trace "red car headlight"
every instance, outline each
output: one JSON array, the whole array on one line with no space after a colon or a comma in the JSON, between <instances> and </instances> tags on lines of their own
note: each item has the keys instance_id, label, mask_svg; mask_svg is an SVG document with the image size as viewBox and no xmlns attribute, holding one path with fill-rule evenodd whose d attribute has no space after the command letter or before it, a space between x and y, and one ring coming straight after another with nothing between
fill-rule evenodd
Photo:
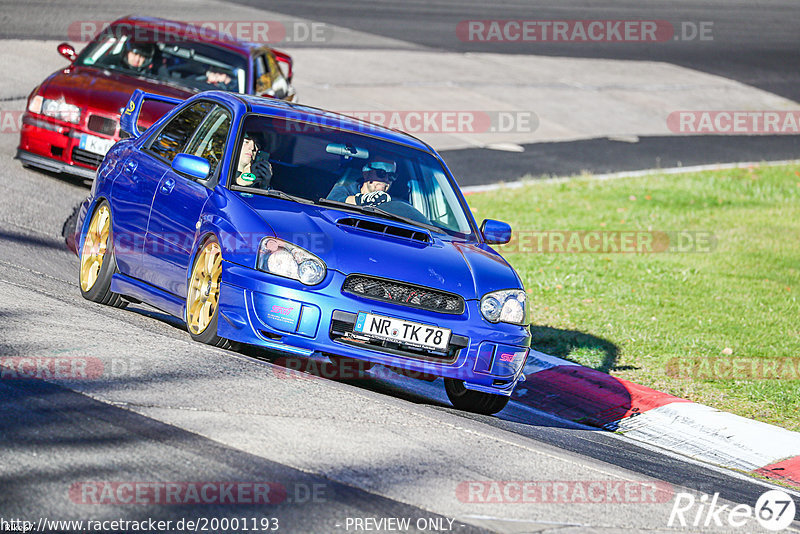
<instances>
[{"instance_id":1,"label":"red car headlight","mask_svg":"<svg viewBox=\"0 0 800 534\"><path fill-rule=\"evenodd\" d=\"M28 111L37 114L41 114L42 107L44 98L40 95L35 95L29 102L28 107Z\"/></svg>"},{"instance_id":2,"label":"red car headlight","mask_svg":"<svg viewBox=\"0 0 800 534\"><path fill-rule=\"evenodd\" d=\"M43 99L38 95L31 99L28 109L34 113L38 113L64 121L76 124L80 123L81 111L80 107L73 104L66 103L63 98L58 100L47 99ZM40 112L36 111L36 107L40 107ZM39 99L41 99L41 104L39 104Z\"/></svg>"}]
</instances>

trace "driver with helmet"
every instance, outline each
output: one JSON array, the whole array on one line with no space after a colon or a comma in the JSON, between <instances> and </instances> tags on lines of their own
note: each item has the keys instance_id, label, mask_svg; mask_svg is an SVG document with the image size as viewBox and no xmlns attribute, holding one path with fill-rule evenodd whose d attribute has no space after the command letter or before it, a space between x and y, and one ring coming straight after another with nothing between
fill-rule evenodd
<instances>
[{"instance_id":1,"label":"driver with helmet","mask_svg":"<svg viewBox=\"0 0 800 534\"><path fill-rule=\"evenodd\" d=\"M130 70L140 73L150 72L152 66L153 58L156 52L156 46L152 43L138 43L129 39L125 44L121 58L122 66Z\"/></svg>"},{"instance_id":2,"label":"driver with helmet","mask_svg":"<svg viewBox=\"0 0 800 534\"><path fill-rule=\"evenodd\" d=\"M327 198L331 200L357 205L370 205L375 206L391 200L391 196L386 192L396 178L396 163L388 158L377 157L362 167L362 181L337 186L332 189Z\"/></svg>"}]
</instances>

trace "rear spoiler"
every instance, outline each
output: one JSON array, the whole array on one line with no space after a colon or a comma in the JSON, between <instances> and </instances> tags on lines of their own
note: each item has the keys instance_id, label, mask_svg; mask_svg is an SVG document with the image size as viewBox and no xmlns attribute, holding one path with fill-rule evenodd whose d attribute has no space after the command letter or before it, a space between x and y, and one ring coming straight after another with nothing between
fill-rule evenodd
<instances>
[{"instance_id":1,"label":"rear spoiler","mask_svg":"<svg viewBox=\"0 0 800 534\"><path fill-rule=\"evenodd\" d=\"M142 107L145 100L159 101L164 103L176 105L181 104L184 100L151 93L147 93L137 88L131 96L126 107L121 114L120 123L120 130L129 134L133 138L139 138L143 132L139 131L137 124Z\"/></svg>"}]
</instances>

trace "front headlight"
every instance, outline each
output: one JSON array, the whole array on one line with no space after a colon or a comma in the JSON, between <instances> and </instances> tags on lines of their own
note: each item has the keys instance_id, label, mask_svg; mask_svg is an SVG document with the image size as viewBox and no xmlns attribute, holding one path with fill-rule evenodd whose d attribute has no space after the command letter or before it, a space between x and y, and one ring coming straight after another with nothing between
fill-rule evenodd
<instances>
[{"instance_id":1,"label":"front headlight","mask_svg":"<svg viewBox=\"0 0 800 534\"><path fill-rule=\"evenodd\" d=\"M482 315L489 321L493 323L502 322L521 325L525 324L526 314L526 294L524 290L514 289L516 290L504 290L492 292L483 296L480 307Z\"/></svg>"},{"instance_id":2,"label":"front headlight","mask_svg":"<svg viewBox=\"0 0 800 534\"><path fill-rule=\"evenodd\" d=\"M68 122L78 124L80 120L81 111L80 107L75 105L66 103L63 99L57 100L47 99L43 99L41 105L41 114Z\"/></svg>"},{"instance_id":3,"label":"front headlight","mask_svg":"<svg viewBox=\"0 0 800 534\"><path fill-rule=\"evenodd\" d=\"M276 238L263 238L260 244L257 261L257 268L262 271L297 280L306 285L314 285L319 283L326 277L326 265L321 259L298 246Z\"/></svg>"},{"instance_id":4,"label":"front headlight","mask_svg":"<svg viewBox=\"0 0 800 534\"><path fill-rule=\"evenodd\" d=\"M43 102L43 97L38 94L32 97L28 105L28 111L37 114L41 114Z\"/></svg>"}]
</instances>

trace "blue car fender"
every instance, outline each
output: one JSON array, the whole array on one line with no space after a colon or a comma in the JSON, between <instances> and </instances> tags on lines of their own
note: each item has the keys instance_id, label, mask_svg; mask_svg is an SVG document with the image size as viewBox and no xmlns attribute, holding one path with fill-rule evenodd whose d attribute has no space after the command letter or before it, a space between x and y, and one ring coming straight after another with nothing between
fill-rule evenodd
<instances>
[{"instance_id":1,"label":"blue car fender","mask_svg":"<svg viewBox=\"0 0 800 534\"><path fill-rule=\"evenodd\" d=\"M236 197L237 193L227 190L218 185L215 194L209 201L200 222L199 232L214 232L221 246L223 258L226 261L253 268L255 268L259 244L264 237L272 237L276 235L274 229L259 215L251 208L243 203Z\"/></svg>"}]
</instances>

